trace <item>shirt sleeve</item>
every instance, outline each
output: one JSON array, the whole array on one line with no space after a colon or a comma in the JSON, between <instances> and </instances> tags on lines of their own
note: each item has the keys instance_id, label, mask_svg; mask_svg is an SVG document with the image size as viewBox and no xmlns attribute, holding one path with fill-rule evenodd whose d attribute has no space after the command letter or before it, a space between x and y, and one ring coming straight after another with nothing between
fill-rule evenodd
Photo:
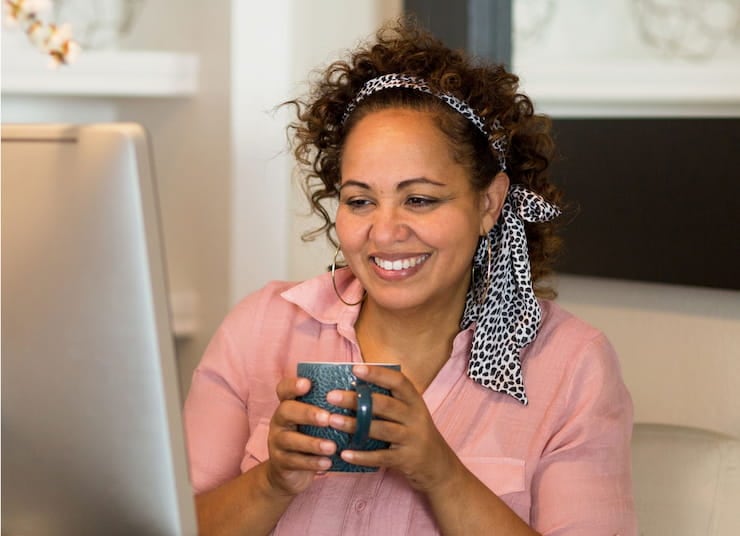
<instances>
[{"instance_id":1,"label":"shirt sleeve","mask_svg":"<svg viewBox=\"0 0 740 536\"><path fill-rule=\"evenodd\" d=\"M580 356L574 360L559 426L548 442L534 475L532 485L533 499L531 517L533 527L544 535L550 536L561 535L576 536L609 535L632 536L638 534L632 494L630 444L633 416L632 402L623 382L617 357L612 347L602 334L586 345Z\"/></svg>"},{"instance_id":2,"label":"shirt sleeve","mask_svg":"<svg viewBox=\"0 0 740 536\"><path fill-rule=\"evenodd\" d=\"M238 376L233 369L238 360L237 353L226 328L222 325L212 339L194 373L189 393L184 406L184 420L190 467L190 478L196 494L215 488L240 474L240 463L244 454L244 448L250 433L246 404L246 392L234 381Z\"/></svg>"}]
</instances>

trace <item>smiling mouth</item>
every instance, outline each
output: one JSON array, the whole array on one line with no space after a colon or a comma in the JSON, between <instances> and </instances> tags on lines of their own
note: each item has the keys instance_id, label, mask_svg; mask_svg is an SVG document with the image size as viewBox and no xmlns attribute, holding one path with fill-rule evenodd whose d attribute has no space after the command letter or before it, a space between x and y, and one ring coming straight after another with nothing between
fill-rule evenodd
<instances>
[{"instance_id":1,"label":"smiling mouth","mask_svg":"<svg viewBox=\"0 0 740 536\"><path fill-rule=\"evenodd\" d=\"M405 270L419 265L426 261L429 257L428 253L420 256L391 261L379 258L380 257L371 257L373 262L382 269L389 271L396 271Z\"/></svg>"}]
</instances>

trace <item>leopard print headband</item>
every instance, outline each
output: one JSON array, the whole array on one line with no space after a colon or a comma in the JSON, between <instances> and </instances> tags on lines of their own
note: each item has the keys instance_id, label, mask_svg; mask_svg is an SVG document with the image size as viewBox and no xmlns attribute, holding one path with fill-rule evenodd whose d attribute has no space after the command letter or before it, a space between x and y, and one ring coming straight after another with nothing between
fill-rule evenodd
<instances>
[{"instance_id":1,"label":"leopard print headband","mask_svg":"<svg viewBox=\"0 0 740 536\"><path fill-rule=\"evenodd\" d=\"M512 184L509 190L499 220L489 233L480 239L473 261L473 275L461 323L462 330L475 323L475 329L468 368L468 377L492 390L510 395L523 404L528 405L521 369L520 351L535 339L541 323L541 309L533 291L524 222L547 222L560 214L560 209L537 194L518 184ZM432 90L424 79L408 75L391 73L368 80L345 110L342 120L343 125L361 101L373 93L390 88L406 88L434 95L471 121L476 128L488 138L491 138L481 117L465 102L449 94ZM498 157L500 169L506 171L507 136L499 136L491 144ZM499 119L495 119L492 126L495 131L504 131Z\"/></svg>"},{"instance_id":2,"label":"leopard print headband","mask_svg":"<svg viewBox=\"0 0 740 536\"><path fill-rule=\"evenodd\" d=\"M347 107L341 121L343 125L359 103L367 97L379 91L394 88L412 89L435 96L468 119L486 138L490 138L490 134L487 130L483 120L467 103L448 93L435 91L431 88L426 80L415 76L396 73L389 73L366 81L353 100ZM505 135L492 141L491 145L498 157L501 171L506 171L506 151L507 141ZM493 129L497 131L504 131L499 119L493 119Z\"/></svg>"}]
</instances>

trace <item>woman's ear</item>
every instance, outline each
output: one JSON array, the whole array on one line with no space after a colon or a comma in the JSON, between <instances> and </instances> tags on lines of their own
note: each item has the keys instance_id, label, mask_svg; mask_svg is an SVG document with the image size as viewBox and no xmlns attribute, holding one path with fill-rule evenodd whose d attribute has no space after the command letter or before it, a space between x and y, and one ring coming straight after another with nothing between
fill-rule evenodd
<instances>
[{"instance_id":1,"label":"woman's ear","mask_svg":"<svg viewBox=\"0 0 740 536\"><path fill-rule=\"evenodd\" d=\"M483 236L489 233L497 221L501 212L509 187L509 179L507 174L503 172L499 172L491 182L489 186L481 195L481 220L480 235Z\"/></svg>"}]
</instances>

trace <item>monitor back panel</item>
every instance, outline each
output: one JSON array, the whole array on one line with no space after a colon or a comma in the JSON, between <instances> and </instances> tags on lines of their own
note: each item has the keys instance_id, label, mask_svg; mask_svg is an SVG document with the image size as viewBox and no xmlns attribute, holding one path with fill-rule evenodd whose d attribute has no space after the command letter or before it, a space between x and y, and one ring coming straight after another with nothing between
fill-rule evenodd
<instances>
[{"instance_id":1,"label":"monitor back panel","mask_svg":"<svg viewBox=\"0 0 740 536\"><path fill-rule=\"evenodd\" d=\"M196 534L182 430L174 350L169 320L154 186L145 134L137 125L116 124L82 126L2 126L2 533L31 535L102 534Z\"/></svg>"}]
</instances>

